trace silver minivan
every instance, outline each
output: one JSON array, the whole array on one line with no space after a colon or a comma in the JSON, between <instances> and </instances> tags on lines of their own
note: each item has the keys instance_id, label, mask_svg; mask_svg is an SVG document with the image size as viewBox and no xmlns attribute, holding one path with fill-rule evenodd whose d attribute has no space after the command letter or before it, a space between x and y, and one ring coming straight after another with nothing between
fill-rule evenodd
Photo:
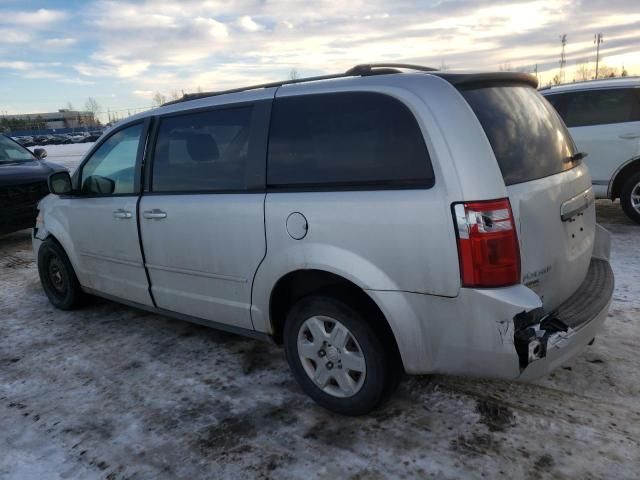
<instances>
[{"instance_id":1,"label":"silver minivan","mask_svg":"<svg viewBox=\"0 0 640 480\"><path fill-rule=\"evenodd\" d=\"M580 352L594 338L605 320L613 289L608 233L596 224L592 180L561 119L537 91L536 78L520 73L454 73L401 64L355 66L344 74L294 80L224 92L195 94L123 121L100 139L72 176L59 172L48 179L53 194L43 199L32 239L42 285L52 304L65 310L78 306L85 294L97 295L143 309L282 344L293 373L303 390L321 405L338 413L356 415L371 411L393 392L403 374L438 373L523 380L539 378Z\"/></svg>"}]
</instances>

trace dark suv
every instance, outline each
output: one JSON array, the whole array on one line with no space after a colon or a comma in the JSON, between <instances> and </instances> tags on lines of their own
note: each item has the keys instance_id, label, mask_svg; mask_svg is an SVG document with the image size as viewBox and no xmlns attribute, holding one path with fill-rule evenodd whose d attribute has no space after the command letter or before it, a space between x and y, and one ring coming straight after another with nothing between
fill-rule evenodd
<instances>
[{"instance_id":1,"label":"dark suv","mask_svg":"<svg viewBox=\"0 0 640 480\"><path fill-rule=\"evenodd\" d=\"M3 234L34 226L37 213L36 207L39 200L49 193L47 182L48 176L52 173L65 170L65 168L59 165L43 161L47 152L43 149L36 149L35 154L4 135L0 135L0 234Z\"/></svg>"}]
</instances>

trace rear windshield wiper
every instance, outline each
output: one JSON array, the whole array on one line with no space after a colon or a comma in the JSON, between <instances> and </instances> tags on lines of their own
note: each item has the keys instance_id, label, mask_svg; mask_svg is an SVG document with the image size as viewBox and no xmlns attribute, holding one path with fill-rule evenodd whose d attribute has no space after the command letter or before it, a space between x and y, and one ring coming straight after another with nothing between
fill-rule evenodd
<instances>
[{"instance_id":1,"label":"rear windshield wiper","mask_svg":"<svg viewBox=\"0 0 640 480\"><path fill-rule=\"evenodd\" d=\"M567 160L569 162L577 162L583 159L588 156L588 153L584 152L578 152L573 155L568 157Z\"/></svg>"}]
</instances>

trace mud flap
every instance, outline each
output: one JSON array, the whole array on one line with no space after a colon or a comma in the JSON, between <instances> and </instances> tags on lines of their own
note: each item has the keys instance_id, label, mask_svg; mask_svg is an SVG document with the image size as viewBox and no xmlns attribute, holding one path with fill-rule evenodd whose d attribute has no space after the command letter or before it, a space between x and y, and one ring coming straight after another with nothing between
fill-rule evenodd
<instances>
[{"instance_id":1,"label":"mud flap","mask_svg":"<svg viewBox=\"0 0 640 480\"><path fill-rule=\"evenodd\" d=\"M521 372L531 363L546 357L548 351L552 348L562 348L576 332L555 316L547 314L543 308L538 308L528 312L525 311L521 312L514 317L514 343L519 360L519 365Z\"/></svg>"}]
</instances>

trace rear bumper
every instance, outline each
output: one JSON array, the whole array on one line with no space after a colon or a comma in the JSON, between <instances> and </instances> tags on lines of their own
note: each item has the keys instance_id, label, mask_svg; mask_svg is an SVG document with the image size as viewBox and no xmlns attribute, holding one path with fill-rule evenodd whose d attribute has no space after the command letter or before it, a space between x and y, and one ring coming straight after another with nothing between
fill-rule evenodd
<instances>
[{"instance_id":1,"label":"rear bumper","mask_svg":"<svg viewBox=\"0 0 640 480\"><path fill-rule=\"evenodd\" d=\"M549 333L543 346L544 356L537 358L527 357L521 365L524 369L518 379L525 381L532 380L545 375L561 365L582 351L587 344L594 338L601 328L607 316L614 288L614 276L608 261L604 259L592 258L588 274L579 289L566 301L545 318L559 321L562 329ZM541 320L534 328L544 324L545 320ZM521 362L524 356L523 352L519 352ZM530 344L526 353L532 349ZM537 338L532 341L537 342Z\"/></svg>"},{"instance_id":2,"label":"rear bumper","mask_svg":"<svg viewBox=\"0 0 640 480\"><path fill-rule=\"evenodd\" d=\"M529 381L545 375L579 353L597 334L605 320L613 293L614 279L609 262L609 233L598 225L591 264L585 279L576 292L553 312L545 312L540 299L533 291L523 285L497 289L462 289L456 298L437 297L403 292L369 292L390 321L407 373L413 374L436 373Z\"/></svg>"}]
</instances>

